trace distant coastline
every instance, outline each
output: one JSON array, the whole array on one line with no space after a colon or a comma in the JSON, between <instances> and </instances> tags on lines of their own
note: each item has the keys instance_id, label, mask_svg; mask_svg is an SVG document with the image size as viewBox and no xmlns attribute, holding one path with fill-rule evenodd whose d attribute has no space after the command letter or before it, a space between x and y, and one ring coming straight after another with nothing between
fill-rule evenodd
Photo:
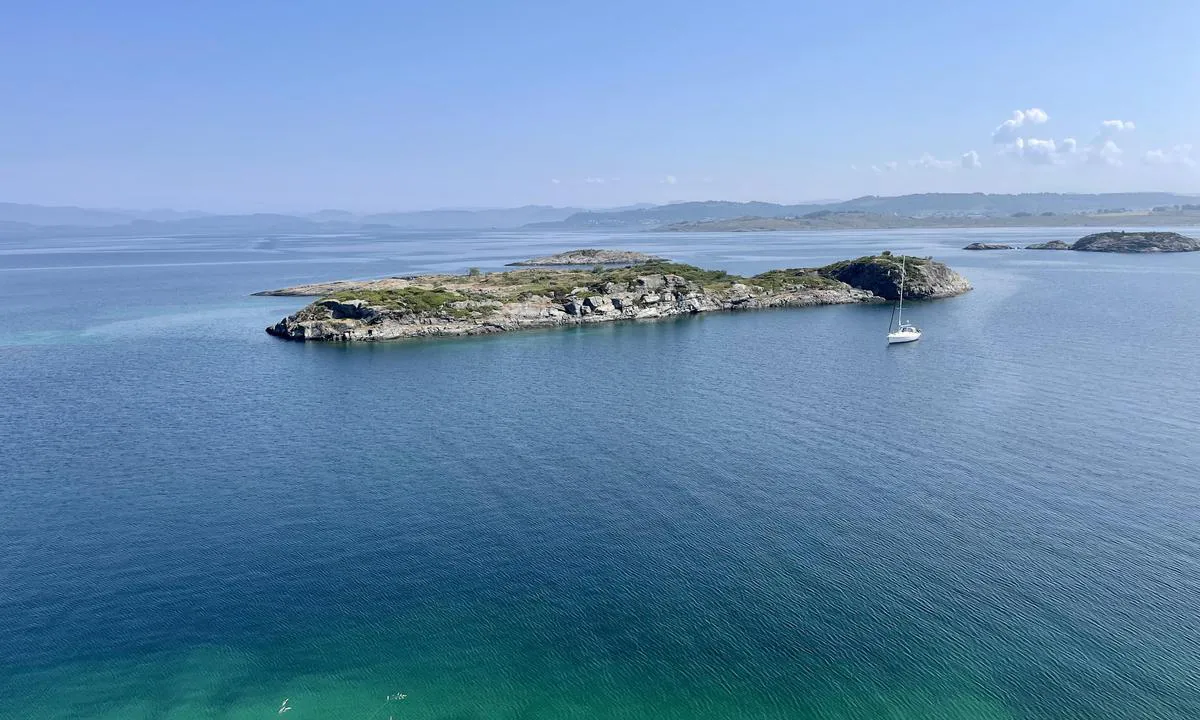
<instances>
[{"instance_id":1,"label":"distant coastline","mask_svg":"<svg viewBox=\"0 0 1200 720\"><path fill-rule=\"evenodd\" d=\"M653 205L645 204L597 210L532 205L514 208L440 210L406 212L360 213L334 209L308 213L211 214L198 211L121 211L0 203L0 237L27 239L68 236L82 237L219 235L252 234L362 234L381 235L411 231L440 231L451 232L496 230L596 232L634 232L652 230L684 232L754 232L851 229L891 229L1015 227L1151 227L1200 225L1200 196L1160 193L1066 194L1049 193L1005 194L965 193L930 193L888 197L866 196L850 200L789 205L764 202L701 201Z\"/></svg>"},{"instance_id":2,"label":"distant coastline","mask_svg":"<svg viewBox=\"0 0 1200 720\"><path fill-rule=\"evenodd\" d=\"M677 223L653 229L657 232L764 232L816 230L931 229L1092 227L1200 226L1200 213L1131 213L1116 214L1084 214L1010 217L908 217L853 213L839 213L823 214L816 217L782 218L751 217L722 220Z\"/></svg>"}]
</instances>

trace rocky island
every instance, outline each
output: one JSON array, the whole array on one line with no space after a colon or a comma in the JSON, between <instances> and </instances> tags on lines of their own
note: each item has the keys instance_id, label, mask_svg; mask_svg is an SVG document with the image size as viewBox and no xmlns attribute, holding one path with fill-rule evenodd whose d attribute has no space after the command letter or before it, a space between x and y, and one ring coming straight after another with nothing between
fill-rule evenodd
<instances>
[{"instance_id":1,"label":"rocky island","mask_svg":"<svg viewBox=\"0 0 1200 720\"><path fill-rule=\"evenodd\" d=\"M1054 240L1043 243L1038 243L1027 245L1025 249L1034 250L1068 250L1072 249L1071 245L1065 242L1058 240Z\"/></svg>"},{"instance_id":2,"label":"rocky island","mask_svg":"<svg viewBox=\"0 0 1200 720\"><path fill-rule=\"evenodd\" d=\"M664 258L634 251L612 250L586 248L567 251L547 256L510 263L507 266L576 266L599 265L628 265L651 262L662 262Z\"/></svg>"},{"instance_id":3,"label":"rocky island","mask_svg":"<svg viewBox=\"0 0 1200 720\"><path fill-rule=\"evenodd\" d=\"M1200 251L1200 241L1174 232L1137 232L1112 231L1088 235L1075 242L1070 249L1078 251L1130 253L1187 252Z\"/></svg>"},{"instance_id":4,"label":"rocky island","mask_svg":"<svg viewBox=\"0 0 1200 720\"><path fill-rule=\"evenodd\" d=\"M1011 245L996 243L974 242L963 248L966 250L1011 250L1015 248Z\"/></svg>"},{"instance_id":5,"label":"rocky island","mask_svg":"<svg viewBox=\"0 0 1200 720\"><path fill-rule=\"evenodd\" d=\"M582 270L547 270L529 269L482 274L397 277L366 281L344 281L265 291L257 295L318 296L317 300L266 330L279 338L301 341L379 341L418 337L476 335L525 329L611 321L658 318L714 311L879 302L898 298L902 257L884 253L821 267L772 270L749 278L679 263L649 262L623 268ZM970 282L946 266L928 258L905 257L905 299L947 298L971 290Z\"/></svg>"}]
</instances>

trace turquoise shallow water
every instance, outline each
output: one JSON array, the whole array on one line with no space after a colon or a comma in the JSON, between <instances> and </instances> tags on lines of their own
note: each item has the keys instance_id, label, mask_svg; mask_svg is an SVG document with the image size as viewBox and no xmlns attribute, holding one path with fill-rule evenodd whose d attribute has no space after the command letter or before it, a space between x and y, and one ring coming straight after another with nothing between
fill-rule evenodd
<instances>
[{"instance_id":1,"label":"turquoise shallow water","mask_svg":"<svg viewBox=\"0 0 1200 720\"><path fill-rule=\"evenodd\" d=\"M0 586L0 718L269 718L290 697L290 718L1194 718L1200 715L1200 370L1194 319L1200 303L1200 257L960 252L972 240L1039 241L1078 233L1050 231L588 236L430 233L373 237L129 238L0 243ZM304 346L272 340L261 329L302 303L248 293L311 280L484 267L572 246L625 246L738 272L821 263L883 249L933 255L965 273L978 288L967 296L911 308L927 337L911 347L884 347L887 306L788 310L371 347Z\"/></svg>"}]
</instances>

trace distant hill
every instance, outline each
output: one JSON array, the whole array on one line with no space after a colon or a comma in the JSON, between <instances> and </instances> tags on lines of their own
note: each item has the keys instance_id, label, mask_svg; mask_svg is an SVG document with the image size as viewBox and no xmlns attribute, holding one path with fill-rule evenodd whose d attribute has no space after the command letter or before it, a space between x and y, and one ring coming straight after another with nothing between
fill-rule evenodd
<instances>
[{"instance_id":1,"label":"distant hill","mask_svg":"<svg viewBox=\"0 0 1200 720\"><path fill-rule=\"evenodd\" d=\"M46 206L10 203L0 203L0 222L23 223L31 225L61 225L106 226L126 224L135 219L132 215L119 212L66 206Z\"/></svg>"},{"instance_id":2,"label":"distant hill","mask_svg":"<svg viewBox=\"0 0 1200 720\"><path fill-rule=\"evenodd\" d=\"M144 220L137 220L131 223L127 227L137 232L158 232L166 234L184 234L214 232L218 233L244 231L249 232L295 232L299 233L316 232L341 228L352 229L358 227L357 223L320 222L286 214L258 213L245 215L216 215L163 222Z\"/></svg>"},{"instance_id":3,"label":"distant hill","mask_svg":"<svg viewBox=\"0 0 1200 720\"><path fill-rule=\"evenodd\" d=\"M530 225L530 229L627 229L648 229L681 223L695 223L750 218L797 218L816 212L844 213L857 212L913 218L946 217L973 218L999 218L1021 213L1033 215L1093 213L1105 210L1147 211L1154 207L1194 202L1196 198L1170 193L1061 194L1051 193L1003 194L965 193L927 193L891 197L869 196L827 204L786 205L760 202L737 203L720 201L679 203L639 210L577 213L561 221Z\"/></svg>"},{"instance_id":4,"label":"distant hill","mask_svg":"<svg viewBox=\"0 0 1200 720\"><path fill-rule=\"evenodd\" d=\"M558 208L543 206L530 206L509 209L443 210L398 213L358 214L344 210L328 209L305 215L262 213L235 215L201 215L169 211L125 212L25 205L0 204L0 234L41 237L64 233L97 236L115 235L129 232L149 234L176 235L215 233L305 233L404 230L462 230L515 229L536 221L561 220L582 211L578 208ZM641 207L622 208L635 211Z\"/></svg>"},{"instance_id":5,"label":"distant hill","mask_svg":"<svg viewBox=\"0 0 1200 720\"><path fill-rule=\"evenodd\" d=\"M584 211L576 213L561 221L532 224L526 227L533 229L644 229L681 222L695 222L730 219L742 217L784 217L804 214L825 207L820 205L783 205L761 202L706 201L702 202L688 202L630 210L602 211Z\"/></svg>"},{"instance_id":6,"label":"distant hill","mask_svg":"<svg viewBox=\"0 0 1200 720\"><path fill-rule=\"evenodd\" d=\"M1156 206L1186 202L1186 196L1170 193L1063 194L1055 193L994 194L974 193L927 193L890 197L866 196L829 206L825 209L838 211L853 210L882 214L904 215L910 217L941 216L980 216L984 217L1007 216L1021 212L1036 214L1051 212L1058 214L1093 213L1106 209L1149 210Z\"/></svg>"},{"instance_id":7,"label":"distant hill","mask_svg":"<svg viewBox=\"0 0 1200 720\"><path fill-rule=\"evenodd\" d=\"M1180 210L1169 211L1132 211L1120 213L1038 213L1018 212L1006 216L944 215L917 217L856 211L818 211L798 217L769 218L753 217L678 223L651 228L658 232L758 232L853 229L955 228L1014 227L1128 227L1200 225L1200 211Z\"/></svg>"},{"instance_id":8,"label":"distant hill","mask_svg":"<svg viewBox=\"0 0 1200 720\"><path fill-rule=\"evenodd\" d=\"M1113 218L1113 226L1138 220L1114 220L1124 215L1136 218L1152 212L1159 225L1178 215L1191 222L1200 198L1169 193L1061 194L1045 193L1010 195L932 193L889 197L867 196L839 202L786 205L777 203L714 201L632 206L605 210L586 210L535 205L498 209L447 209L411 212L362 214L332 208L303 215L268 213L221 215L169 210L131 211L0 203L0 232L6 236L43 237L64 233L87 235L115 235L129 232L165 235L259 233L385 232L390 229L417 230L485 230L494 229L635 231L660 229L739 230L814 227L919 227L1094 224L1086 218Z\"/></svg>"},{"instance_id":9,"label":"distant hill","mask_svg":"<svg viewBox=\"0 0 1200 720\"><path fill-rule=\"evenodd\" d=\"M586 210L575 207L527 206L515 208L451 209L405 212L373 213L359 213L338 209L327 209L305 214L270 214L216 215L193 211L156 210L144 211L112 210L0 203L0 222L23 223L36 226L113 227L140 221L171 222L189 222L200 219L225 228L235 223L235 218L244 218L247 225L252 228L267 222L281 223L285 217L300 222L385 226L407 229L514 229L530 224L561 221ZM612 209L615 211L635 211L654 206L636 205Z\"/></svg>"},{"instance_id":10,"label":"distant hill","mask_svg":"<svg viewBox=\"0 0 1200 720\"><path fill-rule=\"evenodd\" d=\"M584 210L577 208L564 208L531 205L515 208L467 210L454 209L370 214L359 216L359 221L368 224L381 224L408 229L496 229L517 228L531 224L561 221Z\"/></svg>"},{"instance_id":11,"label":"distant hill","mask_svg":"<svg viewBox=\"0 0 1200 720\"><path fill-rule=\"evenodd\" d=\"M126 224L136 220L171 221L205 216L205 213L194 211L178 211L166 209L138 211L81 208L72 206L46 206L30 204L0 203L0 222L21 223L38 226L113 226Z\"/></svg>"},{"instance_id":12,"label":"distant hill","mask_svg":"<svg viewBox=\"0 0 1200 720\"><path fill-rule=\"evenodd\" d=\"M272 214L255 214L251 215L217 215L177 220L160 221L139 219L119 224L93 225L44 225L0 220L0 236L18 237L30 239L52 237L67 234L75 236L99 237L120 236L135 234L170 236L217 234L224 235L242 233L264 234L333 232L359 229L359 224L335 223L320 223L295 216Z\"/></svg>"},{"instance_id":13,"label":"distant hill","mask_svg":"<svg viewBox=\"0 0 1200 720\"><path fill-rule=\"evenodd\" d=\"M337 209L325 209L314 213L310 213L304 216L305 218L319 222L358 222L358 215L349 211Z\"/></svg>"}]
</instances>

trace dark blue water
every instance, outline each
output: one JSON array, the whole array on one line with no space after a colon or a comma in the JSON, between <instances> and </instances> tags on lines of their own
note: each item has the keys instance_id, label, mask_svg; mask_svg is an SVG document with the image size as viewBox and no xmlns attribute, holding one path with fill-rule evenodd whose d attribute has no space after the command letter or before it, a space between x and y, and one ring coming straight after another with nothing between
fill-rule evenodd
<instances>
[{"instance_id":1,"label":"dark blue water","mask_svg":"<svg viewBox=\"0 0 1200 720\"><path fill-rule=\"evenodd\" d=\"M1080 234L1059 230L592 236L433 233L386 236L5 241L0 252L0 718L268 718L290 697L290 718L1197 718L1200 708L1200 255L1130 256L1056 252L960 252L972 240L1032 242ZM912 306L926 337L914 346L885 347L888 306L775 311L369 347L307 346L272 340L262 328L303 304L301 299L248 297L255 290L336 278L486 267L574 246L621 246L738 272L821 263L885 249L938 257L969 276L977 290L961 298Z\"/></svg>"}]
</instances>

